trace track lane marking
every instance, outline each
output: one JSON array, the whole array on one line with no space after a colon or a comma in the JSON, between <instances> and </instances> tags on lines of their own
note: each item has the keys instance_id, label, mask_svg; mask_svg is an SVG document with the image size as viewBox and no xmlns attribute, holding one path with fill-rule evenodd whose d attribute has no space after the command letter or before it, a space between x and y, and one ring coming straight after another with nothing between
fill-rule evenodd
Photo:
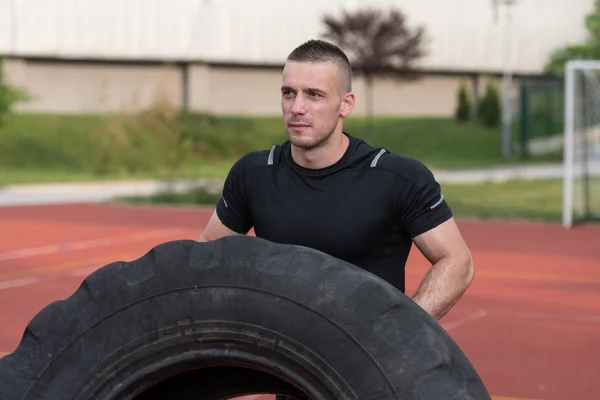
<instances>
[{"instance_id":1,"label":"track lane marking","mask_svg":"<svg viewBox=\"0 0 600 400\"><path fill-rule=\"evenodd\" d=\"M139 257L139 254L127 253L121 253L108 257L97 257L68 262L46 267L37 267L29 269L0 273L0 290L6 282L13 280L29 278L33 276L45 275L54 272L76 269L84 269L90 267L89 265L82 265L91 261L101 264L98 268L113 262L134 259ZM479 269L476 274L480 278L488 278L527 280L537 282L558 282L581 283L600 283L600 276L590 275L574 275L530 273L519 271L496 271L483 269ZM411 267L406 273L407 276L422 275L427 269L427 267L419 266L417 267Z\"/></svg>"},{"instance_id":2,"label":"track lane marking","mask_svg":"<svg viewBox=\"0 0 600 400\"><path fill-rule=\"evenodd\" d=\"M52 280L79 277L84 277L116 260L123 260L139 257L128 253L123 253L110 256L92 258L56 265L48 269L42 268L37 268L33 270L25 271L19 276L13 274L13 279L4 280L0 280L0 290L9 289L36 284ZM91 262L98 265L90 265ZM34 272L29 274L26 272Z\"/></svg>"},{"instance_id":3,"label":"track lane marking","mask_svg":"<svg viewBox=\"0 0 600 400\"><path fill-rule=\"evenodd\" d=\"M461 318L445 323L440 323L441 326L447 331L457 328L475 321L485 317L489 315L488 310L479 310L475 312Z\"/></svg>"},{"instance_id":4,"label":"track lane marking","mask_svg":"<svg viewBox=\"0 0 600 400\"><path fill-rule=\"evenodd\" d=\"M97 269L114 262L124 261L128 261L139 258L140 254L129 253L121 253L111 254L99 257L86 257L81 259L53 265L41 267L25 268L12 271L8 271L4 273L0 273L0 283L13 280L40 276L69 271L84 269L95 268Z\"/></svg>"},{"instance_id":5,"label":"track lane marking","mask_svg":"<svg viewBox=\"0 0 600 400\"><path fill-rule=\"evenodd\" d=\"M32 248L28 248L0 253L0 262L4 261L8 261L30 257L42 255L54 254L69 251L87 249L106 246L143 241L144 240L181 234L190 231L183 229L165 229L161 230L156 230L148 232L118 236L114 236L97 239L78 241L68 243L37 247Z\"/></svg>"},{"instance_id":6,"label":"track lane marking","mask_svg":"<svg viewBox=\"0 0 600 400\"><path fill-rule=\"evenodd\" d=\"M539 282L545 281L549 282L588 283L600 283L600 275L590 274L567 274L551 273L531 272L512 270L508 270L502 271L482 268L478 268L476 272L476 279L480 277L506 279L531 280ZM421 275L426 272L430 267L418 266L408 266L406 273L408 275Z\"/></svg>"}]
</instances>

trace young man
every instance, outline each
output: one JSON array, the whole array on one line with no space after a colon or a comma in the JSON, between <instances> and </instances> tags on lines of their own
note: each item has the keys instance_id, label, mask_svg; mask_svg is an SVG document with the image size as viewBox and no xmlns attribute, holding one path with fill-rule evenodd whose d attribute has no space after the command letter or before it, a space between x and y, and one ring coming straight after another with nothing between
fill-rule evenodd
<instances>
[{"instance_id":1,"label":"young man","mask_svg":"<svg viewBox=\"0 0 600 400\"><path fill-rule=\"evenodd\" d=\"M413 297L414 301L437 320L446 314L467 289L473 279L474 268L470 252L459 231L451 213L431 172L419 161L375 148L343 131L343 121L353 110L355 99L351 85L351 68L347 57L338 47L324 41L310 40L291 52L284 67L281 102L284 121L289 140L270 149L248 153L236 162L229 173L224 186L223 196L199 240L204 241L215 240L226 235L245 234L254 226L256 236L275 242L301 245L317 249L363 268L405 291L405 264L413 242L432 265Z\"/></svg>"}]
</instances>

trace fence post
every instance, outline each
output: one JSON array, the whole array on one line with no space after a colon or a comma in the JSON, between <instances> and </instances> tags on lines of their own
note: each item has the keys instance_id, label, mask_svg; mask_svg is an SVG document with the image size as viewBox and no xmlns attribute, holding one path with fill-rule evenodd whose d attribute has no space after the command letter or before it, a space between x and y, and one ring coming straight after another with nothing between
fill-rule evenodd
<instances>
[{"instance_id":1,"label":"fence post","mask_svg":"<svg viewBox=\"0 0 600 400\"><path fill-rule=\"evenodd\" d=\"M523 81L520 86L520 132L521 154L528 157L529 153L527 147L527 143L529 135L529 118L528 111L529 113L528 100L528 86L527 82Z\"/></svg>"}]
</instances>

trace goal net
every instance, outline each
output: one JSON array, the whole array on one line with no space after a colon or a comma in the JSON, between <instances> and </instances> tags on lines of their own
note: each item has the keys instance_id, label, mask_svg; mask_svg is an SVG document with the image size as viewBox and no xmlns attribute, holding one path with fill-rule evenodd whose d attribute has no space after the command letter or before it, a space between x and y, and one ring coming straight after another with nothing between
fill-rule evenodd
<instances>
[{"instance_id":1,"label":"goal net","mask_svg":"<svg viewBox=\"0 0 600 400\"><path fill-rule=\"evenodd\" d=\"M600 220L600 61L582 61L570 61L567 65L565 79L564 183L563 204L563 226L569 227L582 222L594 220Z\"/></svg>"}]
</instances>

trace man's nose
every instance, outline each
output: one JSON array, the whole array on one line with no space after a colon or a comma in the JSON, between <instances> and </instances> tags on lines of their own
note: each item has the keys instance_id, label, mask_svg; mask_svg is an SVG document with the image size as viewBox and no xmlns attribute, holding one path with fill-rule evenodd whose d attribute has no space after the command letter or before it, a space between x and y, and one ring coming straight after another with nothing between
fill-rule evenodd
<instances>
[{"instance_id":1,"label":"man's nose","mask_svg":"<svg viewBox=\"0 0 600 400\"><path fill-rule=\"evenodd\" d=\"M291 110L292 113L297 115L298 114L305 114L306 112L306 106L305 101L302 96L296 96L293 103Z\"/></svg>"}]
</instances>

